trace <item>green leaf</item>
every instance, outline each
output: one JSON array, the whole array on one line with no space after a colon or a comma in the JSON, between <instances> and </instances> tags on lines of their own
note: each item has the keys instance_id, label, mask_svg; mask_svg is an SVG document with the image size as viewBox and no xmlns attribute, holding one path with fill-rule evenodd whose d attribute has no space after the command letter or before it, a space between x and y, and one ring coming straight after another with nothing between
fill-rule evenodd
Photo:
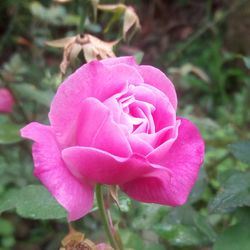
<instances>
[{"instance_id":1,"label":"green leaf","mask_svg":"<svg viewBox=\"0 0 250 250\"><path fill-rule=\"evenodd\" d=\"M131 207L131 201L127 196L121 195L120 195L119 200L119 207L122 212L129 212L129 211Z\"/></svg>"},{"instance_id":2,"label":"green leaf","mask_svg":"<svg viewBox=\"0 0 250 250\"><path fill-rule=\"evenodd\" d=\"M201 198L204 193L205 190L207 186L207 176L204 167L202 167L199 174L199 177L193 188L188 200L188 202L192 204L193 203L197 201Z\"/></svg>"},{"instance_id":3,"label":"green leaf","mask_svg":"<svg viewBox=\"0 0 250 250\"><path fill-rule=\"evenodd\" d=\"M197 213L192 206L186 205L182 205L184 206L173 208L171 209L164 221L167 223L165 224L181 224L190 225L194 226L194 219L197 215Z\"/></svg>"},{"instance_id":4,"label":"green leaf","mask_svg":"<svg viewBox=\"0 0 250 250\"><path fill-rule=\"evenodd\" d=\"M51 7L47 8L42 5L39 1L32 1L32 2L29 7L30 7L30 10L34 17L46 23L53 24L51 25L56 25L67 24L64 19L68 17L67 16L66 9L62 6L58 5L60 6L52 5Z\"/></svg>"},{"instance_id":5,"label":"green leaf","mask_svg":"<svg viewBox=\"0 0 250 250\"><path fill-rule=\"evenodd\" d=\"M143 249L146 250L153 250L151 249L156 250L166 250L165 246L159 243L147 243L149 244L145 243L145 245Z\"/></svg>"},{"instance_id":6,"label":"green leaf","mask_svg":"<svg viewBox=\"0 0 250 250\"><path fill-rule=\"evenodd\" d=\"M3 197L0 197L0 214L5 211L11 210L11 209L15 208L16 204L16 196L17 198L20 190L18 189L11 189L7 191L6 191Z\"/></svg>"},{"instance_id":7,"label":"green leaf","mask_svg":"<svg viewBox=\"0 0 250 250\"><path fill-rule=\"evenodd\" d=\"M227 178L223 184L221 189L214 199L209 205L209 209L213 212L226 212L231 211L238 207L245 206L250 206L250 172L235 172L228 178Z\"/></svg>"},{"instance_id":8,"label":"green leaf","mask_svg":"<svg viewBox=\"0 0 250 250\"><path fill-rule=\"evenodd\" d=\"M119 230L121 231L121 235L122 241L125 246L130 249L144 249L144 244L142 238L140 237L136 234L128 230Z\"/></svg>"},{"instance_id":9,"label":"green leaf","mask_svg":"<svg viewBox=\"0 0 250 250\"><path fill-rule=\"evenodd\" d=\"M243 57L243 60L245 65L249 70L250 68L250 57Z\"/></svg>"},{"instance_id":10,"label":"green leaf","mask_svg":"<svg viewBox=\"0 0 250 250\"><path fill-rule=\"evenodd\" d=\"M170 211L164 221L157 224L155 227L156 232L163 238L171 242L172 245L181 246L198 245L206 243L214 242L217 236L212 227L208 222L206 217L202 216L195 211L192 207L188 205L183 205L185 206L175 208ZM192 237L189 236L191 233ZM186 243L186 238L188 238Z\"/></svg>"},{"instance_id":11,"label":"green leaf","mask_svg":"<svg viewBox=\"0 0 250 250\"><path fill-rule=\"evenodd\" d=\"M23 125L18 125L11 123L3 123L5 124L0 124L0 144L9 144L16 143L22 140L21 136L20 138L20 133L19 131L22 126Z\"/></svg>"},{"instance_id":12,"label":"green leaf","mask_svg":"<svg viewBox=\"0 0 250 250\"><path fill-rule=\"evenodd\" d=\"M152 225L156 224L154 223L159 223L166 215L169 210L169 207L163 206L156 204L145 204L141 205L140 203L140 213L133 219L132 226L134 228L137 230L141 230L152 229Z\"/></svg>"},{"instance_id":13,"label":"green leaf","mask_svg":"<svg viewBox=\"0 0 250 250\"><path fill-rule=\"evenodd\" d=\"M37 89L34 85L24 83L20 84L22 83L14 85L13 84L13 88L18 94L20 96L24 99L26 99L34 101L47 107L50 107L50 104L53 97L53 93L48 91L45 91Z\"/></svg>"},{"instance_id":14,"label":"green leaf","mask_svg":"<svg viewBox=\"0 0 250 250\"><path fill-rule=\"evenodd\" d=\"M241 161L246 163L249 164L250 164L250 141L241 141L243 142L234 143L229 145L229 149L234 156Z\"/></svg>"},{"instance_id":15,"label":"green leaf","mask_svg":"<svg viewBox=\"0 0 250 250\"><path fill-rule=\"evenodd\" d=\"M207 236L211 242L214 242L216 239L217 235L213 228L212 227L207 221L206 217L200 215L196 215L198 216L195 216L194 220L195 224L199 230L201 232Z\"/></svg>"},{"instance_id":16,"label":"green leaf","mask_svg":"<svg viewBox=\"0 0 250 250\"><path fill-rule=\"evenodd\" d=\"M140 51L135 54L134 55L135 59L138 65L139 64L141 63L144 56L144 52Z\"/></svg>"},{"instance_id":17,"label":"green leaf","mask_svg":"<svg viewBox=\"0 0 250 250\"><path fill-rule=\"evenodd\" d=\"M7 220L2 218L0 218L0 235L5 237L13 234L14 232L14 228L12 224Z\"/></svg>"},{"instance_id":18,"label":"green leaf","mask_svg":"<svg viewBox=\"0 0 250 250\"><path fill-rule=\"evenodd\" d=\"M14 246L16 241L14 236L7 236L3 237L1 241L2 245L4 248L1 248L1 250L12 249L13 249Z\"/></svg>"},{"instance_id":19,"label":"green leaf","mask_svg":"<svg viewBox=\"0 0 250 250\"><path fill-rule=\"evenodd\" d=\"M24 217L36 219L47 219L64 218L66 217L66 213L65 211L55 200L43 186L34 185L30 185L22 189L19 195L19 198L20 202L17 206L17 213L22 216Z\"/></svg>"},{"instance_id":20,"label":"green leaf","mask_svg":"<svg viewBox=\"0 0 250 250\"><path fill-rule=\"evenodd\" d=\"M166 225L168 224L164 225L158 225L155 227L158 234L164 239L171 243L171 245L180 246L189 246L200 245L206 243L206 238L194 227L189 226L180 224L172 224Z\"/></svg>"},{"instance_id":21,"label":"green leaf","mask_svg":"<svg viewBox=\"0 0 250 250\"><path fill-rule=\"evenodd\" d=\"M2 212L14 208L16 208L17 213L21 216L26 218L39 219L57 219L66 217L66 212L56 201L43 186L39 185L30 185L25 187L20 190L12 190L12 192L8 194L2 199L0 207L0 212Z\"/></svg>"},{"instance_id":22,"label":"green leaf","mask_svg":"<svg viewBox=\"0 0 250 250\"><path fill-rule=\"evenodd\" d=\"M14 53L10 58L8 62L3 65L3 70L7 72L16 76L19 76L23 74L28 72L29 68L27 66L24 62L20 55L21 54Z\"/></svg>"},{"instance_id":23,"label":"green leaf","mask_svg":"<svg viewBox=\"0 0 250 250\"><path fill-rule=\"evenodd\" d=\"M218 238L214 245L213 250L249 250L250 248L250 235L249 224L245 222L244 222L237 225L231 227L225 230Z\"/></svg>"}]
</instances>

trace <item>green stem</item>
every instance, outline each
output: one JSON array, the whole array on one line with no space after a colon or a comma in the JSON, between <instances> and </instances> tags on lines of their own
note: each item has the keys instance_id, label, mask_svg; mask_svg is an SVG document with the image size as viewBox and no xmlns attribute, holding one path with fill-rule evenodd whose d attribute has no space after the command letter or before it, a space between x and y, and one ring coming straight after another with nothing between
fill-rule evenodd
<instances>
[{"instance_id":1,"label":"green stem","mask_svg":"<svg viewBox=\"0 0 250 250\"><path fill-rule=\"evenodd\" d=\"M85 24L86 16L88 12L87 7L88 9L88 7L85 0L81 1L80 2L80 7L79 11L80 19L78 30L78 32L79 34L84 33L85 28Z\"/></svg>"},{"instance_id":2,"label":"green stem","mask_svg":"<svg viewBox=\"0 0 250 250\"><path fill-rule=\"evenodd\" d=\"M120 248L114 237L111 226L109 222L108 215L105 207L103 195L102 188L103 187L99 184L97 184L96 187L96 197L98 206L100 213L104 226L106 233L108 237L110 243L112 247L116 250L120 250Z\"/></svg>"}]
</instances>

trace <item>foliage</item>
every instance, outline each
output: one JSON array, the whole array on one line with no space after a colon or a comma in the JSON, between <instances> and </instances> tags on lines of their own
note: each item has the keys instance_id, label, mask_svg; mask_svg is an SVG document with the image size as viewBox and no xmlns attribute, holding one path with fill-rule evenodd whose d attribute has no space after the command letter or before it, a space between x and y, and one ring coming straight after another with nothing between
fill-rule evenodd
<instances>
[{"instance_id":1,"label":"foliage","mask_svg":"<svg viewBox=\"0 0 250 250\"><path fill-rule=\"evenodd\" d=\"M6 192L2 198L2 202L0 206L0 213L10 209L16 208L16 213L25 218L40 219L53 219L64 218L66 217L66 213L63 208L60 207L58 203L54 200L48 192L43 186L35 185L30 185L18 190L11 189Z\"/></svg>"}]
</instances>

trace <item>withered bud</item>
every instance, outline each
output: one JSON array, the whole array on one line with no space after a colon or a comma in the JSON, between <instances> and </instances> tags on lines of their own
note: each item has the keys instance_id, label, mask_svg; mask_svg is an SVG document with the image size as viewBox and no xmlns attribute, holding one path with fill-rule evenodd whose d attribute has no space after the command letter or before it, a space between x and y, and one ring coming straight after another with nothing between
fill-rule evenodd
<instances>
[{"instance_id":1,"label":"withered bud","mask_svg":"<svg viewBox=\"0 0 250 250\"><path fill-rule=\"evenodd\" d=\"M118 40L111 42L106 42L96 37L89 34L79 34L79 35L51 41L47 41L46 44L52 47L64 48L63 56L63 60L61 62L60 66L60 70L63 75L65 74L68 67L77 57L82 50L86 61L88 62L95 59L99 60L111 57L116 57L113 51L113 47L120 41Z\"/></svg>"}]
</instances>

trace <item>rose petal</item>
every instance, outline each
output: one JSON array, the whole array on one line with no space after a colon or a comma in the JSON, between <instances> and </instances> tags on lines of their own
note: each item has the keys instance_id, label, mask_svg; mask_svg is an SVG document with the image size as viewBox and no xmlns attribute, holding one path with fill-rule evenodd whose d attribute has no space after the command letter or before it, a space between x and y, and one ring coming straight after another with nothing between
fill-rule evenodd
<instances>
[{"instance_id":1,"label":"rose petal","mask_svg":"<svg viewBox=\"0 0 250 250\"><path fill-rule=\"evenodd\" d=\"M154 133L155 131L155 124L151 113L155 111L155 107L151 104L143 101L140 101L136 100L136 101L132 103L129 106L131 115L132 113L132 116L134 112L135 116L136 117L141 118L141 120L142 124L145 120L146 128L145 130L144 128L144 132L150 133ZM134 133L139 131L138 127L135 132L134 130Z\"/></svg>"},{"instance_id":2,"label":"rose petal","mask_svg":"<svg viewBox=\"0 0 250 250\"><path fill-rule=\"evenodd\" d=\"M150 138L151 136L150 134L147 138L147 134L143 137L148 141L152 140L151 143L153 143L155 147L153 151L152 151L147 155L147 159L149 159L151 163L152 162L159 164L163 164L165 167L165 162L168 152L168 151L176 140L178 136L178 130L181 123L179 120L176 120L176 125L169 129L162 129L166 132L159 133L161 134L156 134L156 138Z\"/></svg>"},{"instance_id":3,"label":"rose petal","mask_svg":"<svg viewBox=\"0 0 250 250\"><path fill-rule=\"evenodd\" d=\"M131 87L132 90L131 90L134 95L135 99L138 100L152 104L152 106L154 106L155 107L157 103L157 97L155 93L152 89L153 88L149 88L148 85L144 84L143 85L135 86L133 88Z\"/></svg>"},{"instance_id":4,"label":"rose petal","mask_svg":"<svg viewBox=\"0 0 250 250\"><path fill-rule=\"evenodd\" d=\"M181 119L181 124L179 128L179 134L177 139L170 149L166 154L164 161L161 158L161 162L169 172L167 173L161 170L158 170L144 177L139 178L127 183L121 185L122 190L134 199L142 202L155 203L173 206L181 205L185 203L190 192L198 176L199 170L203 161L204 153L204 143L197 128L189 121L185 119ZM155 163L160 164L157 160L157 155L153 159Z\"/></svg>"},{"instance_id":5,"label":"rose petal","mask_svg":"<svg viewBox=\"0 0 250 250\"><path fill-rule=\"evenodd\" d=\"M11 112L12 110L13 104L14 106L14 101L13 97L9 91L9 90L5 88L1 88L0 91L0 112L7 113Z\"/></svg>"},{"instance_id":6,"label":"rose petal","mask_svg":"<svg viewBox=\"0 0 250 250\"><path fill-rule=\"evenodd\" d=\"M135 135L150 145L155 149L170 139L174 138L176 133L175 134L176 128L176 126L169 126L155 133L149 134L143 133L139 133Z\"/></svg>"},{"instance_id":7,"label":"rose petal","mask_svg":"<svg viewBox=\"0 0 250 250\"><path fill-rule=\"evenodd\" d=\"M123 112L121 105L118 102L116 98L111 97L111 98L108 99L104 101L104 105L109 109L112 115L114 121L122 128L125 133L132 133L133 129L133 125L130 120L127 114Z\"/></svg>"},{"instance_id":8,"label":"rose petal","mask_svg":"<svg viewBox=\"0 0 250 250\"><path fill-rule=\"evenodd\" d=\"M23 137L31 139L35 141L33 145L33 157L35 165L34 173L48 189L49 191L63 207L67 210L69 215L68 218L71 221L76 220L87 214L91 209L93 205L93 190L92 186L85 182L81 182L74 177L67 168L61 158L60 150L54 137L51 127L39 124L40 123L31 123L21 130L21 134Z\"/></svg>"},{"instance_id":9,"label":"rose petal","mask_svg":"<svg viewBox=\"0 0 250 250\"><path fill-rule=\"evenodd\" d=\"M147 155L155 149L148 143L144 140L137 136L137 134L130 134L129 137L129 142L131 146L133 152L138 154L146 156Z\"/></svg>"},{"instance_id":10,"label":"rose petal","mask_svg":"<svg viewBox=\"0 0 250 250\"><path fill-rule=\"evenodd\" d=\"M108 66L119 64L127 64L133 66L135 66L143 78L145 83L152 85L166 94L174 108L176 111L177 105L177 98L175 88L173 84L163 72L156 68L152 66L146 65L138 65L135 60L134 57L129 56L125 56L125 57L112 58L103 60L101 62ZM134 82L137 83L139 82Z\"/></svg>"},{"instance_id":11,"label":"rose petal","mask_svg":"<svg viewBox=\"0 0 250 250\"><path fill-rule=\"evenodd\" d=\"M92 147L108 152L117 156L123 157L127 157L132 154L131 148L125 135L124 131L113 121L111 113L107 107L98 100L94 98L90 97L85 99L82 105L82 109L79 118L79 123L77 129L77 138L76 145L88 147Z\"/></svg>"},{"instance_id":12,"label":"rose petal","mask_svg":"<svg viewBox=\"0 0 250 250\"><path fill-rule=\"evenodd\" d=\"M119 64L125 64L133 66L136 66L137 64L134 57L132 56L125 56L121 57L118 57L110 58L102 60L101 59L101 63L102 63L108 66L111 66Z\"/></svg>"},{"instance_id":13,"label":"rose petal","mask_svg":"<svg viewBox=\"0 0 250 250\"><path fill-rule=\"evenodd\" d=\"M71 144L71 131L75 129L76 118L78 117L81 107L82 101L88 97L94 97L102 101L117 93L122 92L124 88L126 88L128 83L139 82L144 81L137 71L137 70L130 66L124 64L120 64L112 66L106 66L100 62L94 61L84 65L62 83L57 92L52 102L49 117L51 124L56 133L56 137L61 145L66 146Z\"/></svg>"},{"instance_id":14,"label":"rose petal","mask_svg":"<svg viewBox=\"0 0 250 250\"><path fill-rule=\"evenodd\" d=\"M146 65L140 65L142 66L138 66L137 69L143 78L144 79L144 83L146 83L153 86L163 92L169 98L170 102L175 110L176 110L177 106L177 98L175 88L173 84L167 77L163 72L156 68L152 66Z\"/></svg>"},{"instance_id":15,"label":"rose petal","mask_svg":"<svg viewBox=\"0 0 250 250\"><path fill-rule=\"evenodd\" d=\"M62 156L69 169L78 176L81 176L96 183L105 184L115 185L124 183L134 179L155 169L146 161L144 157L135 154L129 158L124 158L115 156L106 152L94 148L84 147L70 147L62 151Z\"/></svg>"},{"instance_id":16,"label":"rose petal","mask_svg":"<svg viewBox=\"0 0 250 250\"><path fill-rule=\"evenodd\" d=\"M171 202L171 198L168 197L170 191L166 190L170 187L169 183L171 182L171 174L166 168L164 172L163 170L153 172L143 177L134 180L129 182L122 185L120 185L121 189L129 196L134 199L141 202L150 203L155 203L165 205L172 205Z\"/></svg>"},{"instance_id":17,"label":"rose petal","mask_svg":"<svg viewBox=\"0 0 250 250\"><path fill-rule=\"evenodd\" d=\"M146 102L151 103L155 109L152 111L152 115L154 122L155 126L155 130L156 132L166 127L174 125L176 120L176 112L173 107L168 98L165 94L158 89L152 86L145 84L141 84L140 86L136 86L133 90L136 99L138 100L142 100Z\"/></svg>"}]
</instances>

